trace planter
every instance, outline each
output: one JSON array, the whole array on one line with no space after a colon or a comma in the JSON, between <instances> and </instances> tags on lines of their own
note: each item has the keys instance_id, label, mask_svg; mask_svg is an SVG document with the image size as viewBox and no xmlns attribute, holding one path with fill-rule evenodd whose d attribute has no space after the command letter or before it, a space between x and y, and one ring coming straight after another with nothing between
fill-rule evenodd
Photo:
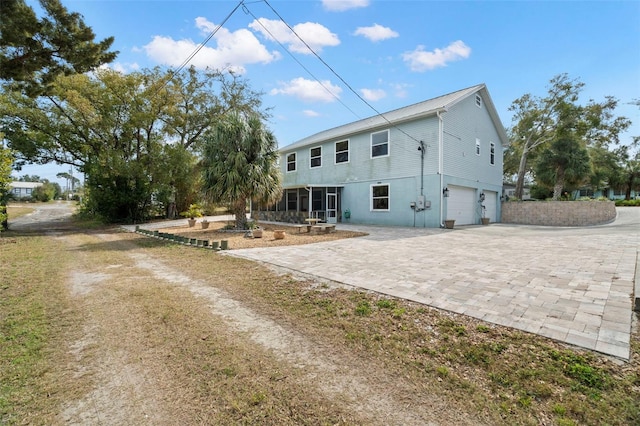
<instances>
[{"instance_id":1,"label":"planter","mask_svg":"<svg viewBox=\"0 0 640 426\"><path fill-rule=\"evenodd\" d=\"M196 223L196 220L194 219L188 219L188 226L190 227L194 227Z\"/></svg>"},{"instance_id":2,"label":"planter","mask_svg":"<svg viewBox=\"0 0 640 426\"><path fill-rule=\"evenodd\" d=\"M274 235L274 238L278 240L279 239L284 239L286 234L284 230L275 230L273 231Z\"/></svg>"},{"instance_id":3,"label":"planter","mask_svg":"<svg viewBox=\"0 0 640 426\"><path fill-rule=\"evenodd\" d=\"M454 227L455 220L445 220L444 222L446 230L447 229L453 229Z\"/></svg>"},{"instance_id":4,"label":"planter","mask_svg":"<svg viewBox=\"0 0 640 426\"><path fill-rule=\"evenodd\" d=\"M254 238L262 238L263 236L263 230L258 228L252 230L252 234Z\"/></svg>"},{"instance_id":5,"label":"planter","mask_svg":"<svg viewBox=\"0 0 640 426\"><path fill-rule=\"evenodd\" d=\"M202 229L208 229L210 222L206 221L202 221L201 224Z\"/></svg>"},{"instance_id":6,"label":"planter","mask_svg":"<svg viewBox=\"0 0 640 426\"><path fill-rule=\"evenodd\" d=\"M229 248L228 244L228 240L221 240L221 244L220 246L221 250L228 250Z\"/></svg>"},{"instance_id":7,"label":"planter","mask_svg":"<svg viewBox=\"0 0 640 426\"><path fill-rule=\"evenodd\" d=\"M481 218L481 224L484 225L488 225L490 222L490 218Z\"/></svg>"}]
</instances>

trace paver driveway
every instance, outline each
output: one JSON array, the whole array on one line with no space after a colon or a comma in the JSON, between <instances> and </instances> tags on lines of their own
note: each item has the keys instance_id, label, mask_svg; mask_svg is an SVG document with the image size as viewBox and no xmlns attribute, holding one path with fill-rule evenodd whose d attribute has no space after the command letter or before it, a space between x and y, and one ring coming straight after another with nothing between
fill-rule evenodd
<instances>
[{"instance_id":1,"label":"paver driveway","mask_svg":"<svg viewBox=\"0 0 640 426\"><path fill-rule=\"evenodd\" d=\"M370 236L308 245L234 250L226 254L260 261L323 278L471 316L490 322L515 328L625 359L629 359L633 288L640 241L640 208L618 208L618 217L614 223L584 228L544 227L497 224L467 227L451 230L408 228L371 227L339 224L338 228L366 231Z\"/></svg>"}]
</instances>

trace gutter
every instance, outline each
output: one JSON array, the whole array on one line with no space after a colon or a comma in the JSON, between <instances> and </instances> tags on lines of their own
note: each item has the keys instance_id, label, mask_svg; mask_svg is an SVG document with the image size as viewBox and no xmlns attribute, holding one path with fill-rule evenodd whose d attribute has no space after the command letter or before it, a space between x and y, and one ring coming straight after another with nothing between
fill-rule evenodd
<instances>
[{"instance_id":1,"label":"gutter","mask_svg":"<svg viewBox=\"0 0 640 426\"><path fill-rule=\"evenodd\" d=\"M438 118L438 151L439 155L438 168L438 173L440 177L440 188L439 192L440 200L440 208L439 215L440 227L444 229L444 179L443 175L444 161L444 155L443 150L444 146L443 135L444 137L443 120L440 112L447 112L447 108L443 108L436 111L436 114Z\"/></svg>"}]
</instances>

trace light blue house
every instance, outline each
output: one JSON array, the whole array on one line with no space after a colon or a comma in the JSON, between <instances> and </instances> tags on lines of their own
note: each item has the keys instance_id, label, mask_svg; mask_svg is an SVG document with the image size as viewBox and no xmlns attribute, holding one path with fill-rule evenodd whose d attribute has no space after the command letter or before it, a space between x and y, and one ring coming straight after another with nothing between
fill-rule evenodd
<instances>
[{"instance_id":1,"label":"light blue house","mask_svg":"<svg viewBox=\"0 0 640 426\"><path fill-rule=\"evenodd\" d=\"M429 100L321 132L280 149L280 166L282 171L284 192L283 200L259 215L264 219L302 223L306 217L316 216L330 223L343 222L399 226L442 227L445 220L455 220L455 224L479 224L483 216L494 222L500 220L500 200L503 172L503 149L508 143L508 138L485 85L481 84Z\"/></svg>"}]
</instances>

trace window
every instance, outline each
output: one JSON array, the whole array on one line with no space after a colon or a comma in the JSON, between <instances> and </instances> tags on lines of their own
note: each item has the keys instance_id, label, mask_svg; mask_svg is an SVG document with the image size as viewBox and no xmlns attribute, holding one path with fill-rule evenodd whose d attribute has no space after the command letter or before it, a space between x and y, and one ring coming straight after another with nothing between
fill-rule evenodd
<instances>
[{"instance_id":1,"label":"window","mask_svg":"<svg viewBox=\"0 0 640 426\"><path fill-rule=\"evenodd\" d=\"M297 201L298 199L297 195L298 195L296 191L287 191L287 210L290 211L297 211L298 207Z\"/></svg>"},{"instance_id":2,"label":"window","mask_svg":"<svg viewBox=\"0 0 640 426\"><path fill-rule=\"evenodd\" d=\"M476 138L475 147L475 149L476 155L480 155L480 140Z\"/></svg>"},{"instance_id":3,"label":"window","mask_svg":"<svg viewBox=\"0 0 640 426\"><path fill-rule=\"evenodd\" d=\"M313 168L317 167L321 167L322 155L321 150L322 152L321 147L310 148L310 167Z\"/></svg>"},{"instance_id":4,"label":"window","mask_svg":"<svg viewBox=\"0 0 640 426\"><path fill-rule=\"evenodd\" d=\"M482 107L482 99L480 95L478 94L476 94L475 99L476 106L480 108Z\"/></svg>"},{"instance_id":5,"label":"window","mask_svg":"<svg viewBox=\"0 0 640 426\"><path fill-rule=\"evenodd\" d=\"M371 210L376 211L389 211L389 187L388 183L383 185L371 185Z\"/></svg>"},{"instance_id":6,"label":"window","mask_svg":"<svg viewBox=\"0 0 640 426\"><path fill-rule=\"evenodd\" d=\"M31 195L32 193L32 188L27 188L26 187L25 192L27 195Z\"/></svg>"},{"instance_id":7,"label":"window","mask_svg":"<svg viewBox=\"0 0 640 426\"><path fill-rule=\"evenodd\" d=\"M349 163L349 140L344 140L346 141L336 142L335 147L335 164L342 163Z\"/></svg>"},{"instance_id":8,"label":"window","mask_svg":"<svg viewBox=\"0 0 640 426\"><path fill-rule=\"evenodd\" d=\"M389 130L384 131L371 134L371 156L372 158L376 157L387 156L389 155Z\"/></svg>"},{"instance_id":9,"label":"window","mask_svg":"<svg viewBox=\"0 0 640 426\"><path fill-rule=\"evenodd\" d=\"M292 153L287 155L287 172L291 172L296 171L296 153Z\"/></svg>"},{"instance_id":10,"label":"window","mask_svg":"<svg viewBox=\"0 0 640 426\"><path fill-rule=\"evenodd\" d=\"M490 145L490 163L491 165L495 165L495 143L491 142Z\"/></svg>"}]
</instances>

